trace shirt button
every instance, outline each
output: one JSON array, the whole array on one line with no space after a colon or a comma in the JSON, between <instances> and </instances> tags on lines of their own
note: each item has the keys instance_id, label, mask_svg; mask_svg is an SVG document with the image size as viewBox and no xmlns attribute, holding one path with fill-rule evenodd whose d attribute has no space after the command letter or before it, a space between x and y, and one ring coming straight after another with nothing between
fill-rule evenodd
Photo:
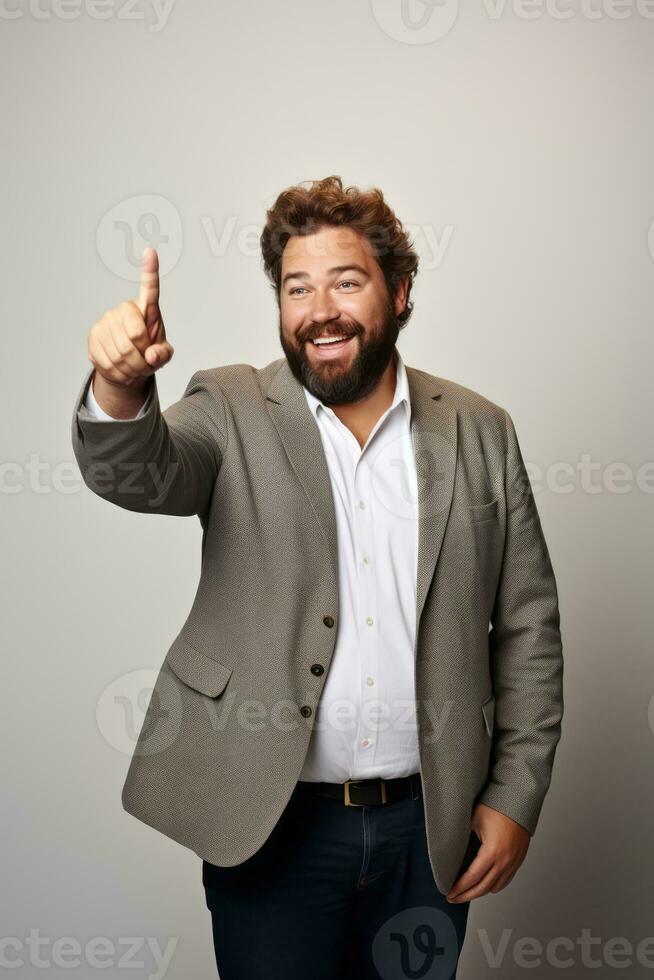
<instances>
[{"instance_id":1,"label":"shirt button","mask_svg":"<svg viewBox=\"0 0 654 980\"><path fill-rule=\"evenodd\" d=\"M359 500L358 505L359 509L365 509L365 504L363 500Z\"/></svg>"},{"instance_id":2,"label":"shirt button","mask_svg":"<svg viewBox=\"0 0 654 980\"><path fill-rule=\"evenodd\" d=\"M364 556L363 559L363 563L366 565L370 564L369 560L367 556Z\"/></svg>"},{"instance_id":3,"label":"shirt button","mask_svg":"<svg viewBox=\"0 0 654 980\"><path fill-rule=\"evenodd\" d=\"M332 616L328 615L327 615L323 617L323 622L327 627L332 628L334 624L334 620Z\"/></svg>"},{"instance_id":4,"label":"shirt button","mask_svg":"<svg viewBox=\"0 0 654 980\"><path fill-rule=\"evenodd\" d=\"M362 746L366 747L370 744L371 744L369 739L368 738L364 738L361 743Z\"/></svg>"},{"instance_id":5,"label":"shirt button","mask_svg":"<svg viewBox=\"0 0 654 980\"><path fill-rule=\"evenodd\" d=\"M367 625L372 626L374 621L373 622L373 618L369 616L369 617L366 618L366 621Z\"/></svg>"},{"instance_id":6,"label":"shirt button","mask_svg":"<svg viewBox=\"0 0 654 980\"><path fill-rule=\"evenodd\" d=\"M368 677L366 683L370 686L374 685L374 680L372 677Z\"/></svg>"}]
</instances>

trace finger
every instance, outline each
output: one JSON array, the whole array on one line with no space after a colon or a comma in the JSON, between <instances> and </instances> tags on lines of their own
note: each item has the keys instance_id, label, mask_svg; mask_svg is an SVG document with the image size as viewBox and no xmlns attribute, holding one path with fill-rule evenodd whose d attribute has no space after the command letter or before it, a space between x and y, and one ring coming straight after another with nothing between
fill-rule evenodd
<instances>
[{"instance_id":1,"label":"finger","mask_svg":"<svg viewBox=\"0 0 654 980\"><path fill-rule=\"evenodd\" d=\"M141 353L135 346L126 332L122 322L112 310L107 315L107 323L105 329L101 331L100 338L107 353L116 367L133 379L139 377L148 366Z\"/></svg>"},{"instance_id":2,"label":"finger","mask_svg":"<svg viewBox=\"0 0 654 980\"><path fill-rule=\"evenodd\" d=\"M104 377L108 378L116 383L120 383L128 385L132 383L133 379L115 366L112 359L106 350L101 340L96 336L93 343L89 349L89 357L94 366L102 373Z\"/></svg>"},{"instance_id":3,"label":"finger","mask_svg":"<svg viewBox=\"0 0 654 980\"><path fill-rule=\"evenodd\" d=\"M159 317L159 267L158 254L154 248L148 247L143 251L141 263L141 277L137 304L146 323L149 326L156 322Z\"/></svg>"},{"instance_id":4,"label":"finger","mask_svg":"<svg viewBox=\"0 0 654 980\"><path fill-rule=\"evenodd\" d=\"M125 345L124 352L126 353L130 348L134 348L143 357L147 348L153 342L150 337L143 317L137 304L127 300L106 315L118 347L122 350L121 344ZM141 360L140 367L144 366L145 362Z\"/></svg>"},{"instance_id":5,"label":"finger","mask_svg":"<svg viewBox=\"0 0 654 980\"><path fill-rule=\"evenodd\" d=\"M494 860L482 847L478 851L471 863L465 871L454 884L446 896L448 900L459 898L462 893L474 886L480 881L494 865Z\"/></svg>"},{"instance_id":6,"label":"finger","mask_svg":"<svg viewBox=\"0 0 654 980\"><path fill-rule=\"evenodd\" d=\"M174 348L167 342L162 342L164 343L151 345L145 352L145 357L148 364L152 367L158 369L169 362L174 352Z\"/></svg>"},{"instance_id":7,"label":"finger","mask_svg":"<svg viewBox=\"0 0 654 980\"><path fill-rule=\"evenodd\" d=\"M493 866L488 872L475 886L460 893L454 898L449 901L454 904L464 903L487 894L495 884L499 877L498 870Z\"/></svg>"},{"instance_id":8,"label":"finger","mask_svg":"<svg viewBox=\"0 0 654 980\"><path fill-rule=\"evenodd\" d=\"M498 879L493 888L493 893L501 890L512 881L522 863L518 863L514 865L510 865Z\"/></svg>"}]
</instances>

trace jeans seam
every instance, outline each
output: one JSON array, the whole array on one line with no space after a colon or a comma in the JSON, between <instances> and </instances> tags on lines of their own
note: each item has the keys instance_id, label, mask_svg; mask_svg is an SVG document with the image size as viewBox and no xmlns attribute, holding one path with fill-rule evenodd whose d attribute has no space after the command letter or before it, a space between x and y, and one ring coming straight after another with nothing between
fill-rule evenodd
<instances>
[{"instance_id":1,"label":"jeans seam","mask_svg":"<svg viewBox=\"0 0 654 980\"><path fill-rule=\"evenodd\" d=\"M363 843L363 854L362 863L357 882L356 890L360 890L363 886L363 880L369 864L370 854L370 843L368 827L369 816L368 807L364 805L361 809L362 813Z\"/></svg>"}]
</instances>

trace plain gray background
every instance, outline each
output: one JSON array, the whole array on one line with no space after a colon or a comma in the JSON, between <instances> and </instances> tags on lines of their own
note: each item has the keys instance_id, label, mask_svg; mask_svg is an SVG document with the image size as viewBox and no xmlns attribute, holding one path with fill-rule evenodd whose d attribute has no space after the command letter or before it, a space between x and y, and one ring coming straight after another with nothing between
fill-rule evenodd
<instances>
[{"instance_id":1,"label":"plain gray background","mask_svg":"<svg viewBox=\"0 0 654 980\"><path fill-rule=\"evenodd\" d=\"M413 236L423 262L413 292L415 311L398 344L407 363L476 389L511 412L532 480L559 587L565 662L565 719L551 789L525 863L507 890L472 903L460 980L597 975L654 976L654 949L652 916L653 575L652 348L654 221L652 102L654 6L623 0L444 1L438 6L402 1L214 5L178 0L166 9L114 0L93 7L90 0L7 0L0 12L3 129L2 462L4 733L2 966L16 977L158 975L150 945L180 937L165 975L173 980L214 975L213 952L197 857L121 811L120 793L148 687L190 607L198 580L201 530L198 520L136 515L108 505L83 487L69 440L72 409L87 369L87 331L107 308L136 295L137 258L146 243L157 244L163 265L161 305L176 356L157 378L163 407L178 399L194 370L241 361L260 366L281 355L273 295L261 269L257 240L267 209L288 185L334 173L364 187L379 186ZM105 944L93 965L93 942ZM46 939L37 952L29 935ZM584 932L595 939L584 955Z\"/></svg>"}]
</instances>

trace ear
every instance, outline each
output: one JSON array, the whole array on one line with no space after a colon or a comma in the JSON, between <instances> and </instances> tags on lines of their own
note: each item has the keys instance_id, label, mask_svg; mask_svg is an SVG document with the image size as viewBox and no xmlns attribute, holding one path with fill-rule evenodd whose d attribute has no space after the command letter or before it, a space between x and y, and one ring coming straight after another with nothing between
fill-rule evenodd
<instances>
[{"instance_id":1,"label":"ear","mask_svg":"<svg viewBox=\"0 0 654 980\"><path fill-rule=\"evenodd\" d=\"M406 306L408 291L409 276L405 276L396 284L394 299L394 309L397 316L402 313Z\"/></svg>"}]
</instances>

